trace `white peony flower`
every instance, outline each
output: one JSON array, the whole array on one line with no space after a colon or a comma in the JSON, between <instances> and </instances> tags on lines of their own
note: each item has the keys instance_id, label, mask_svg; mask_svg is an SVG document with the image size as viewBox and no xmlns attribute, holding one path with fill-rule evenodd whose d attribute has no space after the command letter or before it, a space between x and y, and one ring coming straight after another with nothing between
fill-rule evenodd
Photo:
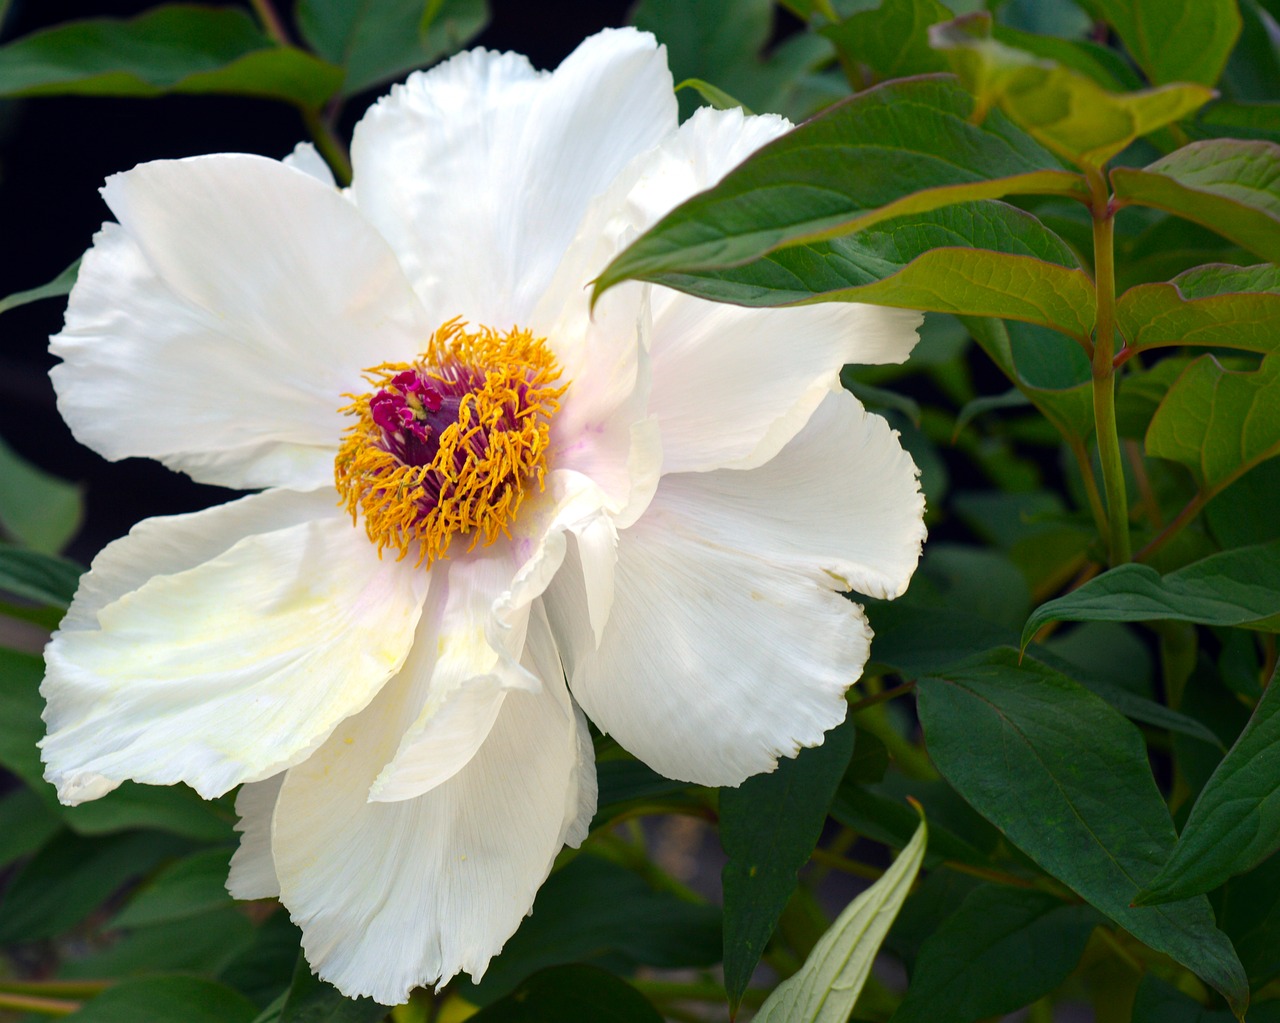
<instances>
[{"instance_id":1,"label":"white peony flower","mask_svg":"<svg viewBox=\"0 0 1280 1023\"><path fill-rule=\"evenodd\" d=\"M597 795L588 718L659 773L707 785L734 785L815 743L846 716L844 694L867 660L870 629L843 589L886 598L904 592L925 537L916 469L888 426L837 386L842 364L904 361L914 343L918 314L847 304L759 312L629 283L609 291L591 314L589 281L642 229L788 127L781 118L704 110L679 127L665 53L648 34L619 29L588 38L554 73L537 72L519 55L472 51L410 78L367 112L353 138L354 185L340 191L309 146L284 161L230 154L145 164L109 179L102 193L116 218L94 239L53 346L59 407L78 438L110 459L150 456L201 481L261 492L199 513L146 520L98 554L46 656L46 774L67 804L97 798L124 781L188 785L210 798L238 786L242 837L227 886L239 898L279 897L301 928L311 966L344 992L391 1003L464 970L477 979L519 924L562 846L584 840Z\"/></svg>"}]
</instances>

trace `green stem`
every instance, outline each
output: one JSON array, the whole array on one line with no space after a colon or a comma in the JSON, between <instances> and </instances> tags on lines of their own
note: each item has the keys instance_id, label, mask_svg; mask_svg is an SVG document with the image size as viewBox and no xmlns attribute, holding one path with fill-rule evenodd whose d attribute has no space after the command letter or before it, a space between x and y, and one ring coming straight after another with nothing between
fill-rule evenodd
<instances>
[{"instance_id":1,"label":"green stem","mask_svg":"<svg viewBox=\"0 0 1280 1023\"><path fill-rule=\"evenodd\" d=\"M1115 381L1113 364L1116 334L1114 248L1114 211L1111 207L1105 183L1099 171L1091 175L1095 280L1097 310L1095 323L1092 374L1095 426L1107 508L1109 561L1113 566L1129 561L1131 556L1128 505L1122 458L1115 416Z\"/></svg>"},{"instance_id":2,"label":"green stem","mask_svg":"<svg viewBox=\"0 0 1280 1023\"><path fill-rule=\"evenodd\" d=\"M272 0L249 0L249 3L266 33L281 46L290 46L291 42L283 21L273 6Z\"/></svg>"},{"instance_id":3,"label":"green stem","mask_svg":"<svg viewBox=\"0 0 1280 1023\"><path fill-rule=\"evenodd\" d=\"M113 985L115 981L102 980L46 981L22 981L5 979L0 981L0 993L53 997L65 999L86 999L94 997Z\"/></svg>"},{"instance_id":4,"label":"green stem","mask_svg":"<svg viewBox=\"0 0 1280 1023\"><path fill-rule=\"evenodd\" d=\"M1084 442L1076 438L1068 438L1068 445L1079 467L1088 502L1096 527L1101 535L1105 535L1107 531L1106 513L1090 457Z\"/></svg>"},{"instance_id":5,"label":"green stem","mask_svg":"<svg viewBox=\"0 0 1280 1023\"><path fill-rule=\"evenodd\" d=\"M332 122L318 111L314 109L300 107L300 112L306 126L318 150L333 171L339 185L344 186L349 185L352 179L352 166L350 156L346 146L337 134Z\"/></svg>"},{"instance_id":6,"label":"green stem","mask_svg":"<svg viewBox=\"0 0 1280 1023\"><path fill-rule=\"evenodd\" d=\"M24 995L0 993L0 1010L7 1010L51 1016L67 1016L79 1010L82 1006L81 1002Z\"/></svg>"},{"instance_id":7,"label":"green stem","mask_svg":"<svg viewBox=\"0 0 1280 1023\"><path fill-rule=\"evenodd\" d=\"M871 706L888 701L912 691L916 685L916 680L910 680L889 689L879 691L854 702L849 707L849 714L855 714Z\"/></svg>"}]
</instances>

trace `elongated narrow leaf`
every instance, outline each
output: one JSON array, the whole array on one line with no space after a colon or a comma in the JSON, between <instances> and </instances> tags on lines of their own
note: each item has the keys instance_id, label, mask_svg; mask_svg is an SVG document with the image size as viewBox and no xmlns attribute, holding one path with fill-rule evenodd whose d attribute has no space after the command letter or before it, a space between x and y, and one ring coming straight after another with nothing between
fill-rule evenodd
<instances>
[{"instance_id":1,"label":"elongated narrow leaf","mask_svg":"<svg viewBox=\"0 0 1280 1023\"><path fill-rule=\"evenodd\" d=\"M950 77L932 76L885 83L835 106L752 155L714 187L681 204L607 266L596 283L596 295L624 279L720 269L749 262L781 246L849 234L885 220L961 202L1025 193L1084 194L1082 180L1062 167L1048 152L998 115L981 127L969 123L974 99Z\"/></svg>"},{"instance_id":2,"label":"elongated narrow leaf","mask_svg":"<svg viewBox=\"0 0 1280 1023\"><path fill-rule=\"evenodd\" d=\"M640 993L620 978L597 967L575 964L550 968L534 974L525 980L511 994L468 1018L473 1023L662 1023L662 1016Z\"/></svg>"},{"instance_id":3,"label":"elongated narrow leaf","mask_svg":"<svg viewBox=\"0 0 1280 1023\"><path fill-rule=\"evenodd\" d=\"M1193 268L1164 283L1143 284L1130 289L1117 299L1117 325L1134 351L1166 346L1188 345L1232 348L1267 353L1280 347L1280 267L1270 263L1244 268L1222 264Z\"/></svg>"},{"instance_id":4,"label":"elongated narrow leaf","mask_svg":"<svg viewBox=\"0 0 1280 1023\"><path fill-rule=\"evenodd\" d=\"M1273 262L1280 262L1280 145L1262 140L1217 139L1194 142L1143 168L1115 168L1110 175L1115 195L1120 201L1158 208L1200 224Z\"/></svg>"},{"instance_id":5,"label":"elongated narrow leaf","mask_svg":"<svg viewBox=\"0 0 1280 1023\"><path fill-rule=\"evenodd\" d=\"M155 96L167 93L231 93L279 99L316 109L342 85L342 70L298 49L279 46L260 32L245 11L176 4L157 7L131 20L99 19L65 23L0 46L0 96L56 95Z\"/></svg>"},{"instance_id":6,"label":"elongated narrow leaf","mask_svg":"<svg viewBox=\"0 0 1280 1023\"><path fill-rule=\"evenodd\" d=\"M1280 540L1266 544L1240 548L1216 554L1162 576L1149 566L1133 563L1117 566L1062 597L1043 604L1032 613L1023 630L1022 643L1024 647L1042 626L1051 621L1132 621L1171 620L1213 625L1263 627L1274 632L1278 626L1267 621L1280 613L1280 591L1274 583L1280 576Z\"/></svg>"},{"instance_id":7,"label":"elongated narrow leaf","mask_svg":"<svg viewBox=\"0 0 1280 1023\"><path fill-rule=\"evenodd\" d=\"M1113 26L1133 58L1154 83L1195 81L1211 87L1220 76L1241 29L1241 19L1234 0L1088 0L1088 4Z\"/></svg>"},{"instance_id":8,"label":"elongated narrow leaf","mask_svg":"<svg viewBox=\"0 0 1280 1023\"><path fill-rule=\"evenodd\" d=\"M1240 1012L1248 1002L1248 984L1229 940L1216 927L1212 910L1204 897L1139 910L1130 906L1139 889L1154 877L1177 841L1171 818L1152 776L1141 735L1122 716L1097 697L1057 672L1033 663L1019 665L1016 650L999 650L945 676L919 680L919 711L932 761L963 797L1037 863L1151 948L1167 953L1224 994Z\"/></svg>"},{"instance_id":9,"label":"elongated narrow leaf","mask_svg":"<svg viewBox=\"0 0 1280 1023\"><path fill-rule=\"evenodd\" d=\"M1280 689L1275 671L1243 732L1200 793L1169 861L1138 897L1138 904L1162 903L1212 890L1231 877L1251 869L1280 848Z\"/></svg>"},{"instance_id":10,"label":"elongated narrow leaf","mask_svg":"<svg viewBox=\"0 0 1280 1023\"><path fill-rule=\"evenodd\" d=\"M693 274L657 274L652 280L701 297L748 306L779 306L825 301L851 301L973 316L992 316L1029 322L1081 339L1090 335L1094 313L1094 288L1067 245L1030 215L999 201L969 202L892 220L851 236L780 249L745 266Z\"/></svg>"},{"instance_id":11,"label":"elongated narrow leaf","mask_svg":"<svg viewBox=\"0 0 1280 1023\"><path fill-rule=\"evenodd\" d=\"M949 57L954 69L985 106L998 105L1012 120L1042 144L1060 156L1084 167L1099 167L1136 139L1187 115L1214 98L1212 89L1185 83L1125 94L1111 93L1090 76L1017 49L991 37L991 16L983 11L931 27L931 43Z\"/></svg>"},{"instance_id":12,"label":"elongated narrow leaf","mask_svg":"<svg viewBox=\"0 0 1280 1023\"><path fill-rule=\"evenodd\" d=\"M353 3L348 0L300 0L296 12L298 27L311 47L322 57L344 69L343 95L350 95L422 67L465 46L484 27L489 17L485 0L380 0L376 3Z\"/></svg>"},{"instance_id":13,"label":"elongated narrow leaf","mask_svg":"<svg viewBox=\"0 0 1280 1023\"><path fill-rule=\"evenodd\" d=\"M1180 462L1190 468L1202 488L1215 493L1259 463L1280 453L1280 357L1267 357L1256 372L1234 372L1223 368L1212 355L1206 355L1192 362L1173 383L1154 415L1146 436L1147 454Z\"/></svg>"},{"instance_id":14,"label":"elongated narrow leaf","mask_svg":"<svg viewBox=\"0 0 1280 1023\"><path fill-rule=\"evenodd\" d=\"M820 836L830 804L854 749L854 723L850 720L828 733L822 746L803 750L795 759L781 759L775 772L750 777L740 787L722 789L719 806L721 842L729 859L722 871L724 899L724 957L725 985L731 1007L736 1007L797 882L797 871L808 861Z\"/></svg>"},{"instance_id":15,"label":"elongated narrow leaf","mask_svg":"<svg viewBox=\"0 0 1280 1023\"><path fill-rule=\"evenodd\" d=\"M922 816L917 832L883 876L845 908L818 942L799 971L776 988L754 1018L757 1023L846 1023L870 971L877 953L911 887L924 856L928 829Z\"/></svg>"},{"instance_id":16,"label":"elongated narrow leaf","mask_svg":"<svg viewBox=\"0 0 1280 1023\"><path fill-rule=\"evenodd\" d=\"M26 304L44 299L65 296L69 293L76 280L81 260L77 259L52 280L43 285L12 294L0 300L0 314Z\"/></svg>"},{"instance_id":17,"label":"elongated narrow leaf","mask_svg":"<svg viewBox=\"0 0 1280 1023\"><path fill-rule=\"evenodd\" d=\"M1090 906L1068 904L1045 892L984 884L968 894L958 909L920 947L906 997L892 1017L892 1023L965 1023L1009 1013L1032 1002L1057 987L1074 970L1095 926L1103 920Z\"/></svg>"}]
</instances>

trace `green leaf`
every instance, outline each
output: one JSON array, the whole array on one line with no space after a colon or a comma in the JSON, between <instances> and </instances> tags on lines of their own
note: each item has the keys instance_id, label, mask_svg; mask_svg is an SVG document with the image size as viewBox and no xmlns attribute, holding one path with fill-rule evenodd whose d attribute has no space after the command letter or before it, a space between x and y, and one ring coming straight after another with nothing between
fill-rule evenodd
<instances>
[{"instance_id":1,"label":"green leaf","mask_svg":"<svg viewBox=\"0 0 1280 1023\"><path fill-rule=\"evenodd\" d=\"M889 82L848 99L757 151L714 187L684 202L612 261L596 282L595 296L626 278L653 280L660 275L686 274L741 265L783 246L846 235L896 217L925 212L958 202L1029 193L1084 195L1081 178L1062 169L1055 158L1002 118L994 116L982 128L969 123L974 99L948 77L929 77Z\"/></svg>"},{"instance_id":2,"label":"green leaf","mask_svg":"<svg viewBox=\"0 0 1280 1023\"><path fill-rule=\"evenodd\" d=\"M1280 541L1217 553L1163 576L1147 565L1132 563L1120 565L1091 580L1066 595L1041 605L1029 618L1022 632L1023 647L1049 621L1133 621L1172 620L1212 625L1243 626L1278 631L1275 623L1267 621L1280 613L1280 592L1274 582L1280 575Z\"/></svg>"},{"instance_id":3,"label":"green leaf","mask_svg":"<svg viewBox=\"0 0 1280 1023\"><path fill-rule=\"evenodd\" d=\"M1230 936L1248 973L1252 986L1257 989L1280 974L1280 869L1280 857L1274 856L1247 874L1230 879L1224 887L1220 916L1223 928Z\"/></svg>"},{"instance_id":4,"label":"green leaf","mask_svg":"<svg viewBox=\"0 0 1280 1023\"><path fill-rule=\"evenodd\" d=\"M1139 905L1163 903L1213 890L1229 878L1251 869L1280 848L1280 685L1276 684L1277 675L1275 671L1247 725L1199 795L1169 860L1136 898Z\"/></svg>"},{"instance_id":5,"label":"green leaf","mask_svg":"<svg viewBox=\"0 0 1280 1023\"><path fill-rule=\"evenodd\" d=\"M193 977L171 976L141 978L114 985L95 997L69 1018L77 1023L243 1023L251 1023L257 1015L257 1008L242 995L225 985Z\"/></svg>"},{"instance_id":6,"label":"green leaf","mask_svg":"<svg viewBox=\"0 0 1280 1023\"><path fill-rule=\"evenodd\" d=\"M1280 262L1280 145L1262 140L1215 139L1193 142L1142 169L1117 167L1109 174L1116 197L1123 204L1132 203L1157 208L1203 225L1272 262Z\"/></svg>"},{"instance_id":7,"label":"green leaf","mask_svg":"<svg viewBox=\"0 0 1280 1023\"><path fill-rule=\"evenodd\" d=\"M1215 926L1212 910L1204 897L1152 908L1132 909L1133 896L1157 873L1177 839L1166 805L1152 777L1143 741L1136 729L1106 703L1066 677L1032 661L1019 665L1016 650L998 650L942 677L920 679L918 708L931 760L966 800L1043 868L1153 949L1166 953L1220 991L1241 1011L1248 1001L1248 984L1229 941Z\"/></svg>"},{"instance_id":8,"label":"green leaf","mask_svg":"<svg viewBox=\"0 0 1280 1023\"><path fill-rule=\"evenodd\" d=\"M247 13L236 9L174 4L157 7L127 21L105 18L65 23L0 46L0 96L83 95L148 97L171 93L230 93L282 100L315 110L342 85L341 70L300 50L278 45L261 33Z\"/></svg>"},{"instance_id":9,"label":"green leaf","mask_svg":"<svg viewBox=\"0 0 1280 1023\"><path fill-rule=\"evenodd\" d=\"M619 978L597 967L576 964L550 968L534 974L522 982L511 994L468 1018L471 1023L661 1023L663 1017L639 992Z\"/></svg>"},{"instance_id":10,"label":"green leaf","mask_svg":"<svg viewBox=\"0 0 1280 1023\"><path fill-rule=\"evenodd\" d=\"M389 1009L368 998L351 999L344 996L334 987L314 975L304 956L300 954L297 960L292 983L279 1017L279 1023L374 1023L387 1015Z\"/></svg>"},{"instance_id":11,"label":"green leaf","mask_svg":"<svg viewBox=\"0 0 1280 1023\"><path fill-rule=\"evenodd\" d=\"M687 804L691 801L686 794L691 787L689 783L674 781L659 775L646 765L630 757L598 759L596 765L598 792L597 810L590 827L594 830L620 814L639 806Z\"/></svg>"},{"instance_id":12,"label":"green leaf","mask_svg":"<svg viewBox=\"0 0 1280 1023\"><path fill-rule=\"evenodd\" d=\"M728 860L722 871L724 906L724 974L731 1011L736 1009L768 941L797 883L797 873L808 861L822 833L828 809L855 747L853 720L828 732L821 746L801 750L797 757L780 759L776 771L749 778L738 787L720 790L720 839Z\"/></svg>"},{"instance_id":13,"label":"green leaf","mask_svg":"<svg viewBox=\"0 0 1280 1023\"><path fill-rule=\"evenodd\" d=\"M1191 139L1200 140L1226 137L1240 139L1258 139L1280 144L1280 102L1250 102L1218 101L1201 109L1196 119L1192 122L1184 124L1184 129Z\"/></svg>"},{"instance_id":14,"label":"green leaf","mask_svg":"<svg viewBox=\"0 0 1280 1023\"><path fill-rule=\"evenodd\" d=\"M79 529L83 516L83 501L80 487L43 471L20 457L0 439L0 533L40 552L53 555L62 550ZM0 566L0 580L5 571Z\"/></svg>"},{"instance_id":15,"label":"green leaf","mask_svg":"<svg viewBox=\"0 0 1280 1023\"><path fill-rule=\"evenodd\" d=\"M1142 980L1133 1003L1131 1023L1237 1023L1238 1017L1229 1011L1205 1009L1200 1003L1154 974L1148 974ZM1249 1023L1280 1023L1280 1000L1252 1004L1247 1017Z\"/></svg>"},{"instance_id":16,"label":"green leaf","mask_svg":"<svg viewBox=\"0 0 1280 1023\"><path fill-rule=\"evenodd\" d=\"M384 0L356 2L349 0L299 0L295 14L300 32L317 54L345 70L345 79L340 83L343 96L349 96L403 75L407 71L428 65L464 47L487 23L489 16L486 0Z\"/></svg>"},{"instance_id":17,"label":"green leaf","mask_svg":"<svg viewBox=\"0 0 1280 1023\"><path fill-rule=\"evenodd\" d=\"M0 941L8 943L54 936L88 916L127 881L144 873L160 861L185 849L183 840L150 832L133 832L102 839L89 839L67 833L57 836L29 861L7 889L0 911Z\"/></svg>"},{"instance_id":18,"label":"green leaf","mask_svg":"<svg viewBox=\"0 0 1280 1023\"><path fill-rule=\"evenodd\" d=\"M892 1017L892 1023L966 1023L991 1016L1003 1016L1052 991L1073 972L1096 925L1102 920L1089 906L1063 904L1059 898L1044 892L984 884L969 893L954 914L948 917L920 947L905 999Z\"/></svg>"},{"instance_id":19,"label":"green leaf","mask_svg":"<svg viewBox=\"0 0 1280 1023\"><path fill-rule=\"evenodd\" d=\"M1104 46L1082 40L1061 38L1018 29L996 23L991 30L991 37L1009 47L1044 59L1084 75L1111 92L1124 92L1141 90L1143 83L1124 59L1116 52ZM1007 4L1000 12L1002 16L1013 5ZM1035 9L1044 10L1043 4L1037 4Z\"/></svg>"},{"instance_id":20,"label":"green leaf","mask_svg":"<svg viewBox=\"0 0 1280 1023\"><path fill-rule=\"evenodd\" d=\"M0 543L0 589L49 607L66 608L76 592L83 569L74 562L46 553Z\"/></svg>"},{"instance_id":21,"label":"green leaf","mask_svg":"<svg viewBox=\"0 0 1280 1023\"><path fill-rule=\"evenodd\" d=\"M1198 85L1180 84L1125 94L1111 93L1092 77L1012 47L992 37L991 15L983 12L934 26L929 32L932 44L949 58L954 69L977 96L983 109L996 105L1031 136L1058 155L1088 169L1100 167L1136 139L1184 117L1214 98L1213 90Z\"/></svg>"},{"instance_id":22,"label":"green leaf","mask_svg":"<svg viewBox=\"0 0 1280 1023\"><path fill-rule=\"evenodd\" d=\"M1272 100L1276 98L1276 82L1280 80L1280 26L1275 17L1256 0L1237 0L1242 27L1239 41L1232 52L1222 79L1222 84L1231 95L1240 100ZM1280 122L1272 122L1273 130L1280 131Z\"/></svg>"},{"instance_id":23,"label":"green leaf","mask_svg":"<svg viewBox=\"0 0 1280 1023\"><path fill-rule=\"evenodd\" d=\"M1030 399L1022 392L1016 388L999 395L983 396L967 402L957 413L953 432L953 440L974 419L991 411L1026 408L1031 406Z\"/></svg>"},{"instance_id":24,"label":"green leaf","mask_svg":"<svg viewBox=\"0 0 1280 1023\"><path fill-rule=\"evenodd\" d=\"M947 62L929 46L928 26L951 19L953 13L936 0L886 0L877 9L857 12L839 23L822 29L821 33L834 43L852 82L864 84L860 66L868 67L879 80L947 70Z\"/></svg>"},{"instance_id":25,"label":"green leaf","mask_svg":"<svg viewBox=\"0 0 1280 1023\"><path fill-rule=\"evenodd\" d=\"M5 724L0 730L0 766L16 775L51 804L56 806L52 787L43 782L43 769L36 744L44 736L44 726L40 716L45 705L37 691L44 672L43 660L38 656L0 647L0 720Z\"/></svg>"},{"instance_id":26,"label":"green leaf","mask_svg":"<svg viewBox=\"0 0 1280 1023\"><path fill-rule=\"evenodd\" d=\"M885 222L856 235L783 248L745 266L694 274L657 274L652 280L704 298L749 306L780 306L832 301L850 301L973 316L995 316L1026 321L1084 340L1093 327L1095 289L1066 244L1029 214L998 201L969 202Z\"/></svg>"},{"instance_id":27,"label":"green leaf","mask_svg":"<svg viewBox=\"0 0 1280 1023\"><path fill-rule=\"evenodd\" d=\"M682 0L641 0L631 12L631 21L637 28L652 32L667 48L669 65L676 81L704 80L722 95L734 97L755 111L781 112L800 87L800 79L830 59L831 47L823 38L808 33L791 37L763 55L774 33L774 12L772 0L701 0L695 5ZM681 115L686 118L694 109L691 95L681 97ZM696 90L714 105L719 105L706 91Z\"/></svg>"},{"instance_id":28,"label":"green leaf","mask_svg":"<svg viewBox=\"0 0 1280 1023\"><path fill-rule=\"evenodd\" d=\"M40 286L11 294L0 300L0 314L21 306L44 299L64 296L69 294L77 278L81 259L77 258L74 262L49 282Z\"/></svg>"},{"instance_id":29,"label":"green leaf","mask_svg":"<svg viewBox=\"0 0 1280 1023\"><path fill-rule=\"evenodd\" d=\"M720 961L722 953L721 913L718 907L690 902L664 891L656 891L632 871L585 852L551 875L539 891L531 914L490 965L480 985L459 987L462 995L473 1003L484 1004L509 993L531 972L545 967L608 956L607 964L642 964L665 968L707 966Z\"/></svg>"},{"instance_id":30,"label":"green leaf","mask_svg":"<svg viewBox=\"0 0 1280 1023\"><path fill-rule=\"evenodd\" d=\"M1266 353L1280 347L1280 266L1264 264L1244 268L1222 264L1192 268L1165 283L1138 285L1117 298L1116 313L1118 327L1127 340L1129 349L1135 352L1158 347L1187 345L1231 348Z\"/></svg>"},{"instance_id":31,"label":"green leaf","mask_svg":"<svg viewBox=\"0 0 1280 1023\"><path fill-rule=\"evenodd\" d=\"M232 905L232 899L225 889L232 849L213 849L180 860L164 868L133 896L125 907L112 921L111 927L128 928L183 919Z\"/></svg>"},{"instance_id":32,"label":"green leaf","mask_svg":"<svg viewBox=\"0 0 1280 1023\"><path fill-rule=\"evenodd\" d=\"M965 317L964 321L976 341L1013 383L1064 437L1085 441L1093 436L1094 422L1088 360L1079 346L1035 324L1003 321L991 318Z\"/></svg>"},{"instance_id":33,"label":"green leaf","mask_svg":"<svg viewBox=\"0 0 1280 1023\"><path fill-rule=\"evenodd\" d=\"M205 801L186 785L150 786L127 781L104 797L72 807L60 807L64 821L78 833L88 835L108 834L132 828L148 828L207 842L233 842L235 838L232 825L235 818L229 796L218 802ZM44 787L52 794L52 786Z\"/></svg>"},{"instance_id":34,"label":"green leaf","mask_svg":"<svg viewBox=\"0 0 1280 1023\"><path fill-rule=\"evenodd\" d=\"M1146 454L1179 462L1189 467L1202 489L1214 494L1261 462L1280 453L1280 358L1266 358L1256 372L1234 372L1223 368L1211 354L1193 361L1170 387L1153 418L1146 436Z\"/></svg>"},{"instance_id":35,"label":"green leaf","mask_svg":"<svg viewBox=\"0 0 1280 1023\"><path fill-rule=\"evenodd\" d=\"M1241 29L1241 21L1235 0L1089 0L1088 4L1112 25L1137 63L1153 82L1197 82L1207 86L1214 86L1221 74Z\"/></svg>"},{"instance_id":36,"label":"green leaf","mask_svg":"<svg viewBox=\"0 0 1280 1023\"><path fill-rule=\"evenodd\" d=\"M923 859L928 831L922 814L914 837L882 877L846 907L814 947L798 972L781 983L768 997L754 1018L755 1023L845 1023L852 1011L880 947L912 885Z\"/></svg>"},{"instance_id":37,"label":"green leaf","mask_svg":"<svg viewBox=\"0 0 1280 1023\"><path fill-rule=\"evenodd\" d=\"M15 860L35 851L61 829L62 823L54 812L29 788L20 787L7 792L0 800L0 867L7 867Z\"/></svg>"},{"instance_id":38,"label":"green leaf","mask_svg":"<svg viewBox=\"0 0 1280 1023\"><path fill-rule=\"evenodd\" d=\"M204 913L198 916L138 927L84 957L65 963L61 972L67 979L146 976L159 972L187 973L214 978L253 946L256 929L245 913L231 907Z\"/></svg>"}]
</instances>

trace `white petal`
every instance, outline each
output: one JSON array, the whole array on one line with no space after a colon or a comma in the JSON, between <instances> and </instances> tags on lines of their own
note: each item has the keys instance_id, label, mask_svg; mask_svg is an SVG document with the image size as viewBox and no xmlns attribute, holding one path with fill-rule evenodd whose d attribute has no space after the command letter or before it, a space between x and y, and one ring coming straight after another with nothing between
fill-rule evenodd
<instances>
[{"instance_id":1,"label":"white petal","mask_svg":"<svg viewBox=\"0 0 1280 1023\"><path fill-rule=\"evenodd\" d=\"M804 433L780 458L787 461L777 469L665 478L644 516L619 536L613 609L598 649L594 643L576 546L543 598L568 672L573 697L600 728L661 774L705 785L733 785L820 741L845 715L844 692L859 676L869 653L870 631L859 607L832 591L837 582L825 566L861 571L856 541L849 557L839 557L840 531L852 528L849 515L829 529L819 521L831 500L822 497L811 521L804 516L804 496L819 494L824 480L847 496L848 463L809 457L810 435ZM919 534L919 496L898 509ZM859 437L819 444L829 454L843 440L857 447ZM788 484L804 490L800 495L776 492ZM915 486L908 459L906 477ZM806 521L815 535L804 536Z\"/></svg>"},{"instance_id":2,"label":"white petal","mask_svg":"<svg viewBox=\"0 0 1280 1023\"><path fill-rule=\"evenodd\" d=\"M283 772L267 780L243 785L237 794L235 807L239 820L235 828L241 835L239 846L232 857L226 886L228 891L234 898L247 900L278 897L280 893L271 847L271 822L281 786L285 776Z\"/></svg>"},{"instance_id":3,"label":"white petal","mask_svg":"<svg viewBox=\"0 0 1280 1023\"><path fill-rule=\"evenodd\" d=\"M396 684L410 687L409 706L418 710L415 719L403 729L398 749L374 782L368 798L393 802L423 794L453 776L471 760L493 727L509 688L538 689L538 680L518 666L524 644L528 606L510 622L497 622L493 605L511 587L516 568L508 545L501 543L435 566L431 589L410 655L402 668Z\"/></svg>"},{"instance_id":4,"label":"white petal","mask_svg":"<svg viewBox=\"0 0 1280 1023\"><path fill-rule=\"evenodd\" d=\"M626 29L601 32L583 42L553 74L538 73L521 57L478 50L462 54L429 71L414 75L373 108L357 126L353 144L355 200L395 247L426 307L441 320L457 314L499 328L526 323L573 235L591 197L603 191L627 163L676 127L676 105L664 52L649 35Z\"/></svg>"},{"instance_id":5,"label":"white petal","mask_svg":"<svg viewBox=\"0 0 1280 1023\"><path fill-rule=\"evenodd\" d=\"M337 410L348 402L343 393L362 389L361 369L383 362L413 358L437 324L427 321L386 242L334 188L293 167L255 156L222 155L148 163L109 179L103 194L121 223L105 225L87 254L69 302L64 331L52 340L51 350L65 361L52 371L60 409L78 439L113 460L130 456L150 456L203 481L243 488L280 485L304 488L326 486L332 479L332 459L346 422Z\"/></svg>"},{"instance_id":6,"label":"white petal","mask_svg":"<svg viewBox=\"0 0 1280 1023\"><path fill-rule=\"evenodd\" d=\"M326 185L333 188L337 187L332 171L312 143L303 141L297 144L290 154L283 158L282 163L300 170Z\"/></svg>"},{"instance_id":7,"label":"white petal","mask_svg":"<svg viewBox=\"0 0 1280 1023\"><path fill-rule=\"evenodd\" d=\"M707 302L664 288L653 289L652 379L651 410L661 422L665 474L725 467L750 468L766 463L800 428L838 379L839 369L846 363L904 362L916 342L920 313L851 303L832 303L793 309L750 309ZM627 198L645 227L693 193L711 186L740 161L790 126L778 117L744 117L740 110L720 111L702 108L678 132L642 161L645 170Z\"/></svg>"},{"instance_id":8,"label":"white petal","mask_svg":"<svg viewBox=\"0 0 1280 1023\"><path fill-rule=\"evenodd\" d=\"M68 803L91 796L99 778L161 784L183 781L210 798L242 782L263 779L306 757L342 719L361 710L402 663L409 649L429 577L406 562L379 561L367 539L321 495L313 495L313 511L324 516L245 537L208 560L179 567L171 556L156 563L172 571L137 585L137 566L146 559L145 536L162 538L162 547L178 550L195 517L179 519L174 538L166 538L163 520L113 546L93 570L103 576L84 595L96 610L78 610L46 647L45 718L50 733L42 742L47 777ZM240 517L257 514L249 499L218 510L230 520L212 523L222 542Z\"/></svg>"},{"instance_id":9,"label":"white petal","mask_svg":"<svg viewBox=\"0 0 1280 1023\"><path fill-rule=\"evenodd\" d=\"M805 569L815 568L836 577L842 588L889 600L904 593L917 565L925 537L924 498L918 483L918 470L883 417L866 413L856 398L844 391L829 394L805 427L771 462L751 471L724 470L664 477L661 506L698 525L702 538Z\"/></svg>"},{"instance_id":10,"label":"white petal","mask_svg":"<svg viewBox=\"0 0 1280 1023\"><path fill-rule=\"evenodd\" d=\"M413 713L410 686L388 685L364 713L347 721L311 759L288 772L275 814L273 844L284 904L303 931L303 946L312 969L350 996L368 995L385 1004L403 1003L413 987L441 982L463 970L478 978L528 911L566 836L580 836L590 812L583 797L594 769L582 719L574 711L562 681L548 672L539 692L510 691L486 741L462 770L423 796L393 803L366 801L369 785L395 750L398 727ZM530 642L544 650L549 638Z\"/></svg>"}]
</instances>

